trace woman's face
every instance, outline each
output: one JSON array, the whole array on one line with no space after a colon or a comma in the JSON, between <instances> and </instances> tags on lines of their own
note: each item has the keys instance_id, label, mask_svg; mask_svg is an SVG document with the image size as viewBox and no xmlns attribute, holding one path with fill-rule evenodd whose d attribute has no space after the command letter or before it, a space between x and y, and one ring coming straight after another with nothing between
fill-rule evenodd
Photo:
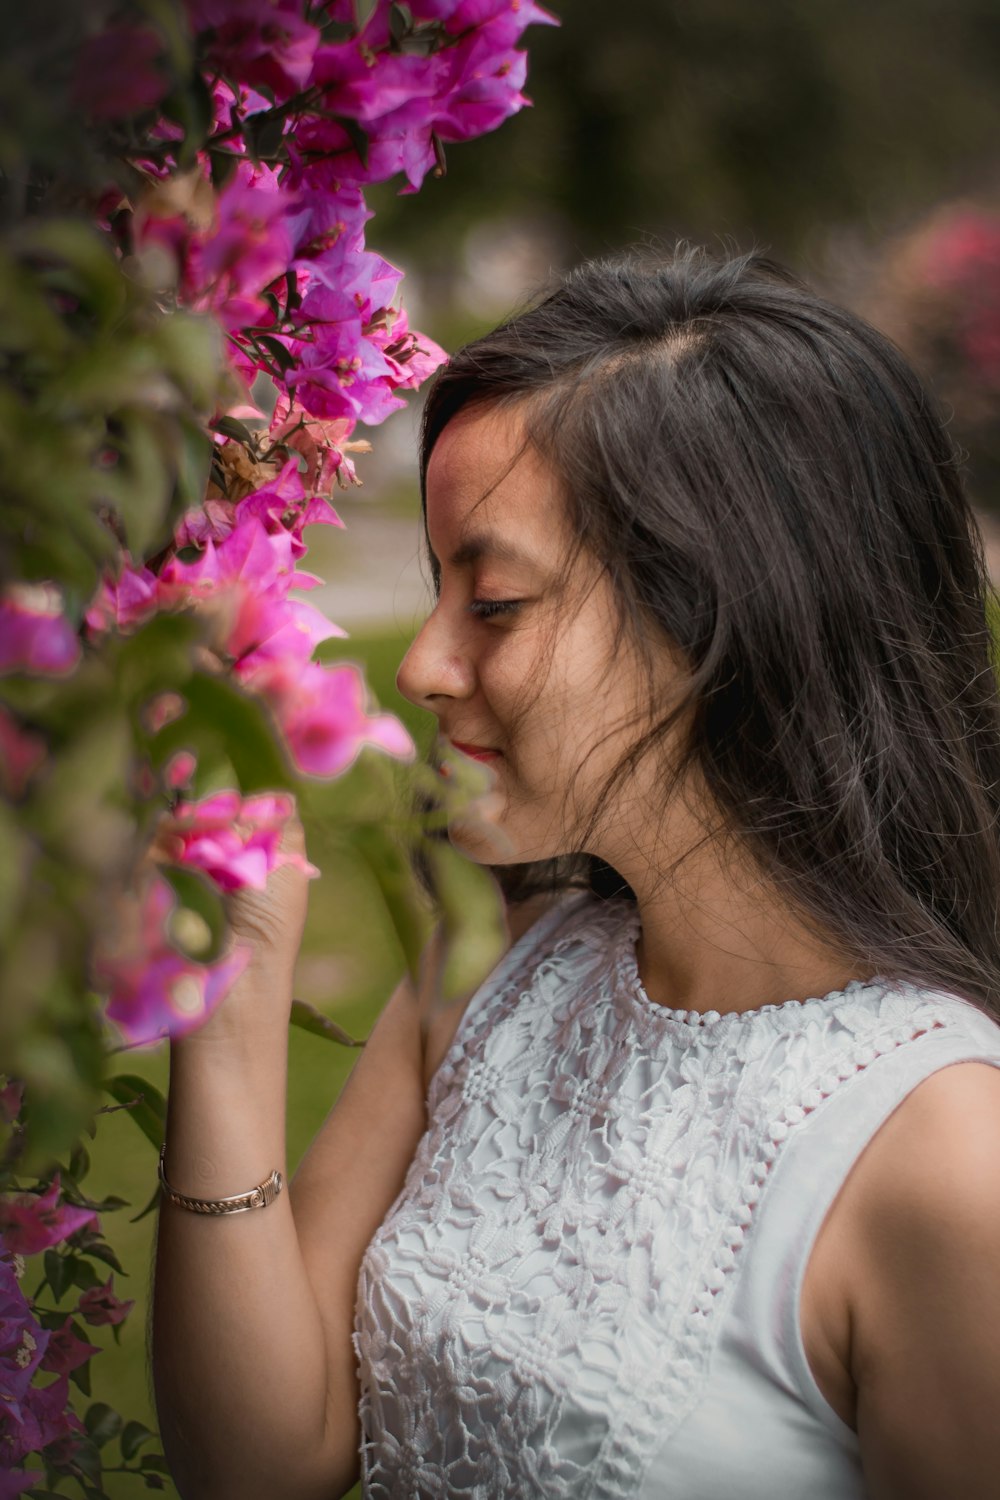
<instances>
[{"instance_id":1,"label":"woman's face","mask_svg":"<svg viewBox=\"0 0 1000 1500\"><path fill-rule=\"evenodd\" d=\"M606 776L645 726L650 703L661 713L678 669L665 641L651 698L649 675L626 640L616 645L616 605L608 578L595 558L583 550L566 566L573 541L557 476L532 447L523 448L519 411L491 408L462 412L446 426L433 448L426 479L427 527L432 551L440 570L440 596L401 664L397 686L410 701L436 715L442 739L483 761L494 775L494 795L482 801L483 816L451 825L451 840L482 863L530 862L575 850ZM601 808L597 830L586 847L620 869L621 848L648 836L652 768L647 763Z\"/></svg>"}]
</instances>

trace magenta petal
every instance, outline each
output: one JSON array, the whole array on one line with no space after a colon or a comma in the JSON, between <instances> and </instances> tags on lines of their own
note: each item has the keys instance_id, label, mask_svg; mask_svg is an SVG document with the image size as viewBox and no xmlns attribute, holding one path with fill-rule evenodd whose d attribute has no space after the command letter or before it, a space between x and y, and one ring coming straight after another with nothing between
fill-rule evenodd
<instances>
[{"instance_id":1,"label":"magenta petal","mask_svg":"<svg viewBox=\"0 0 1000 1500\"><path fill-rule=\"evenodd\" d=\"M0 673L23 671L45 675L65 675L74 669L80 657L80 645L75 630L62 614L57 591L48 586L22 586L14 585L0 602Z\"/></svg>"},{"instance_id":2,"label":"magenta petal","mask_svg":"<svg viewBox=\"0 0 1000 1500\"><path fill-rule=\"evenodd\" d=\"M101 1347L80 1340L72 1329L72 1316L68 1314L61 1328L52 1330L45 1356L41 1362L41 1368L61 1375L67 1374L101 1351Z\"/></svg>"},{"instance_id":3,"label":"magenta petal","mask_svg":"<svg viewBox=\"0 0 1000 1500\"><path fill-rule=\"evenodd\" d=\"M0 1197L0 1232L5 1250L31 1256L57 1244L87 1224L100 1224L95 1211L58 1203L60 1188L59 1174L57 1173L43 1194Z\"/></svg>"}]
</instances>

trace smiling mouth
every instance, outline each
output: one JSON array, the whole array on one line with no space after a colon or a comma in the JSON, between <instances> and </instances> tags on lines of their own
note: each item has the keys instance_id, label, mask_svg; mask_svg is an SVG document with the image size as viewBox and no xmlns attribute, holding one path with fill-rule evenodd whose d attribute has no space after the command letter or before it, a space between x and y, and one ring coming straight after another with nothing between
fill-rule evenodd
<instances>
[{"instance_id":1,"label":"smiling mouth","mask_svg":"<svg viewBox=\"0 0 1000 1500\"><path fill-rule=\"evenodd\" d=\"M481 761L489 761L499 758L502 752L488 747L466 744L452 739L450 742L454 748L469 757Z\"/></svg>"}]
</instances>

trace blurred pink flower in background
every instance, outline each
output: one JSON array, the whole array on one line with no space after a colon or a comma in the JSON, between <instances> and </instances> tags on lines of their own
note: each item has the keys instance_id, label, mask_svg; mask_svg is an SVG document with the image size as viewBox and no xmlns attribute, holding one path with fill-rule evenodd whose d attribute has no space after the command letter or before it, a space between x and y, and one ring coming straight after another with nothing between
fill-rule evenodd
<instances>
[{"instance_id":1,"label":"blurred pink flower in background","mask_svg":"<svg viewBox=\"0 0 1000 1500\"><path fill-rule=\"evenodd\" d=\"M79 53L72 86L75 101L85 114L96 120L112 120L132 115L159 104L170 87L169 75L155 65L164 57L164 39L151 27L119 22L85 41Z\"/></svg>"},{"instance_id":2,"label":"blurred pink flower in background","mask_svg":"<svg viewBox=\"0 0 1000 1500\"><path fill-rule=\"evenodd\" d=\"M47 753L45 742L41 737L21 727L11 713L0 704L0 791L13 800L22 795L32 775L45 760Z\"/></svg>"},{"instance_id":3,"label":"blurred pink flower in background","mask_svg":"<svg viewBox=\"0 0 1000 1500\"><path fill-rule=\"evenodd\" d=\"M73 671L80 657L80 645L75 631L63 612L62 596L55 585L47 583L9 584L0 602L0 673L23 671L44 675L65 675Z\"/></svg>"},{"instance_id":4,"label":"blurred pink flower in background","mask_svg":"<svg viewBox=\"0 0 1000 1500\"><path fill-rule=\"evenodd\" d=\"M167 936L169 920L178 905L173 891L163 876L153 873L139 891L129 893L120 901L115 932L100 940L93 961L95 977L108 998L106 1013L132 1045L143 1046L166 1036L182 1036L202 1025L219 1005L250 960L249 946L241 943L211 966L194 962L174 947Z\"/></svg>"},{"instance_id":5,"label":"blurred pink flower in background","mask_svg":"<svg viewBox=\"0 0 1000 1500\"><path fill-rule=\"evenodd\" d=\"M317 28L302 18L300 0L187 0L187 8L193 30L205 34L206 58L212 69L249 84L267 87L279 101L305 87L309 79L319 35Z\"/></svg>"}]
</instances>

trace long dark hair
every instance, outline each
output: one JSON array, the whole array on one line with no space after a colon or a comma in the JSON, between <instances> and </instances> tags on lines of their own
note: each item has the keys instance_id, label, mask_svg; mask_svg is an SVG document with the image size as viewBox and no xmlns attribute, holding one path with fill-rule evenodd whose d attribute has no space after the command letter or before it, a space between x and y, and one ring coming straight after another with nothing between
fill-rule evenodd
<instances>
[{"instance_id":1,"label":"long dark hair","mask_svg":"<svg viewBox=\"0 0 1000 1500\"><path fill-rule=\"evenodd\" d=\"M421 422L421 489L435 441L457 412L476 405L519 404L528 438L563 479L576 536L606 567L632 635L646 642L664 632L691 663L692 730L677 776L694 766L725 821L754 860L812 922L876 972L948 988L1000 1017L1000 707L982 540L963 490L959 461L932 398L895 346L862 320L819 297L776 263L756 254L720 259L684 246L666 259L634 254L584 263L534 303L454 354L432 383ZM583 854L540 865L495 868L511 899L541 888L582 883L602 894L628 890L615 872ZM616 774L664 737L680 709L662 715Z\"/></svg>"}]
</instances>

